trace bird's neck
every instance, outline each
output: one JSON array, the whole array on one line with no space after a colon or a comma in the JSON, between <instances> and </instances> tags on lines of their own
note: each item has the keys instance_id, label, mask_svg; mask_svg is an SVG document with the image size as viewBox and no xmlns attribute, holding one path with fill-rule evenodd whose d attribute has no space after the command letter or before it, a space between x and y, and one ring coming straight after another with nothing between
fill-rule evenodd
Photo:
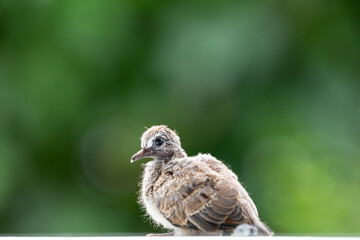
<instances>
[{"instance_id":1,"label":"bird's neck","mask_svg":"<svg viewBox=\"0 0 360 240\"><path fill-rule=\"evenodd\" d=\"M155 183L158 179L161 173L163 167L165 163L161 160L154 159L153 161L149 161L149 162L145 164L145 168L144 170L142 184L141 183L142 200L144 203L146 196L152 195L152 189Z\"/></svg>"},{"instance_id":2,"label":"bird's neck","mask_svg":"<svg viewBox=\"0 0 360 240\"><path fill-rule=\"evenodd\" d=\"M152 192L152 188L155 183L159 177L165 165L170 161L176 159L184 158L188 156L187 155L185 151L181 148L177 149L179 150L174 151L173 155L167 159L162 159L156 158L155 157L153 161L149 161L145 166L145 169L143 177L142 186L142 190L143 196L148 196L151 190Z\"/></svg>"},{"instance_id":3,"label":"bird's neck","mask_svg":"<svg viewBox=\"0 0 360 240\"><path fill-rule=\"evenodd\" d=\"M187 155L185 151L181 148L179 148L179 149L175 151L173 157L172 155L172 159L184 158L188 156Z\"/></svg>"}]
</instances>

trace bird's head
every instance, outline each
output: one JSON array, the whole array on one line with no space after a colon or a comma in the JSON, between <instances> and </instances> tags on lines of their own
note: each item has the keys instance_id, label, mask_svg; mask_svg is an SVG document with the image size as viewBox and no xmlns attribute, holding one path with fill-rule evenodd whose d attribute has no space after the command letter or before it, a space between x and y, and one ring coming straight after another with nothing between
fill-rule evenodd
<instances>
[{"instance_id":1,"label":"bird's head","mask_svg":"<svg viewBox=\"0 0 360 240\"><path fill-rule=\"evenodd\" d=\"M157 126L153 126L144 132L141 138L141 150L132 156L131 163L143 158L151 158L159 160L170 160L176 158L186 157L186 153L184 151L181 147L180 139L177 134L166 126L162 125Z\"/></svg>"}]
</instances>

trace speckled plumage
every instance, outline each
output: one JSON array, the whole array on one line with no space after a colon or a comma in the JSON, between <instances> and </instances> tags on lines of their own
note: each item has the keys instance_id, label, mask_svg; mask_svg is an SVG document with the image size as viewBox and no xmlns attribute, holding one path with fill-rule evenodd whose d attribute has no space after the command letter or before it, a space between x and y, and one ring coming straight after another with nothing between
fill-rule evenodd
<instances>
[{"instance_id":1,"label":"speckled plumage","mask_svg":"<svg viewBox=\"0 0 360 240\"><path fill-rule=\"evenodd\" d=\"M155 159L145 164L141 188L140 201L151 218L158 224L169 229L173 229L176 235L231 235L236 228L242 230L237 226L249 226L253 229L247 234L254 235L273 235L272 231L259 220L258 213L255 205L244 188L240 184L236 175L220 161L209 154L200 154L189 158L181 147L180 139L175 132L162 125L150 127L142 136L141 143L142 149L132 157L132 162L145 157L149 157Z\"/></svg>"}]
</instances>

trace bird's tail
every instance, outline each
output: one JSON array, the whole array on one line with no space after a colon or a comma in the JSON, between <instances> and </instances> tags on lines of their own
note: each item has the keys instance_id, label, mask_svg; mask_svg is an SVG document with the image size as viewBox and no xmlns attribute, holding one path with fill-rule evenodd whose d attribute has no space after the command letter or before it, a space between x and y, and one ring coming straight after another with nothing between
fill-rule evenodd
<instances>
[{"instance_id":1,"label":"bird's tail","mask_svg":"<svg viewBox=\"0 0 360 240\"><path fill-rule=\"evenodd\" d=\"M258 235L263 236L273 236L274 234L274 232L265 224L259 220L260 221L257 221L254 225L257 227L258 231Z\"/></svg>"}]
</instances>

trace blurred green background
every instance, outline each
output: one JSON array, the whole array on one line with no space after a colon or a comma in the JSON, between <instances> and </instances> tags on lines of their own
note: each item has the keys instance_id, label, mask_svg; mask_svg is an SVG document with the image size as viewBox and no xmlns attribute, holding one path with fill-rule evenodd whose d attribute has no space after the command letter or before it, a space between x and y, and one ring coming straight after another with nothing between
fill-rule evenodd
<instances>
[{"instance_id":1,"label":"blurred green background","mask_svg":"<svg viewBox=\"0 0 360 240\"><path fill-rule=\"evenodd\" d=\"M189 155L209 152L232 167L258 206L261 218L277 233L311 233L330 234L360 233L360 6L359 1L284 1L192 1L34 0L22 1L0 0L0 233L83 233L94 234L155 231L136 202L141 163L130 164L130 158L140 147L139 138L147 125L166 124L179 132L184 148Z\"/></svg>"}]
</instances>

